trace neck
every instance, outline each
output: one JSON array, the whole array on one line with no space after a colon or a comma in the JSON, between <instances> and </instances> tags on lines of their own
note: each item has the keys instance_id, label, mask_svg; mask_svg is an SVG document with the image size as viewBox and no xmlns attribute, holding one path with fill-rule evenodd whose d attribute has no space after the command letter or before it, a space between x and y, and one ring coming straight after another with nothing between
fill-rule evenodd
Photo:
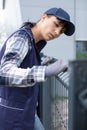
<instances>
[{"instance_id":1,"label":"neck","mask_svg":"<svg viewBox=\"0 0 87 130\"><path fill-rule=\"evenodd\" d=\"M42 41L42 38L39 26L37 24L32 28L31 29L34 37L35 43L38 43L41 39Z\"/></svg>"}]
</instances>

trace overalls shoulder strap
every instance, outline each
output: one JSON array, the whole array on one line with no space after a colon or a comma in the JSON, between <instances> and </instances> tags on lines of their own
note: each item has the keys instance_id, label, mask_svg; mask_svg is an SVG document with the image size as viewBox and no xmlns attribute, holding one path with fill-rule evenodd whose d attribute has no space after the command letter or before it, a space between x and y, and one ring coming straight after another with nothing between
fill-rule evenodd
<instances>
[{"instance_id":1,"label":"overalls shoulder strap","mask_svg":"<svg viewBox=\"0 0 87 130\"><path fill-rule=\"evenodd\" d=\"M18 30L11 34L5 42L0 51L0 63L1 65L1 60L3 55L6 48L6 46L7 40L17 32L22 30L26 32L30 37L31 35L29 31L28 32L26 28L22 28Z\"/></svg>"}]
</instances>

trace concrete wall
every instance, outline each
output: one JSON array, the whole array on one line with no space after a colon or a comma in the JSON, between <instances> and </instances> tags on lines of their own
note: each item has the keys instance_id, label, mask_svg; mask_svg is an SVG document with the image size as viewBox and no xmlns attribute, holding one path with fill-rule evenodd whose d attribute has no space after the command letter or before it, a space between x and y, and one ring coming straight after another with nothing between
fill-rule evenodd
<instances>
[{"instance_id":1,"label":"concrete wall","mask_svg":"<svg viewBox=\"0 0 87 130\"><path fill-rule=\"evenodd\" d=\"M79 41L87 41L87 31L86 27L87 21L87 0L79 0L81 1L77 0L75 2L76 9L75 13L76 11L76 21L75 19L76 23L76 31L77 29L76 34L76 40Z\"/></svg>"}]
</instances>

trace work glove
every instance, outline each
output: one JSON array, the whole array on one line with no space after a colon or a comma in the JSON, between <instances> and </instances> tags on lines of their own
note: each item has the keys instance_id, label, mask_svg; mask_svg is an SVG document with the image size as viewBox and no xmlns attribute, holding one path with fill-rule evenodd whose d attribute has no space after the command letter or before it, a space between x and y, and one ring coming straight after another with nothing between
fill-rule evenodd
<instances>
[{"instance_id":1,"label":"work glove","mask_svg":"<svg viewBox=\"0 0 87 130\"><path fill-rule=\"evenodd\" d=\"M61 72L64 72L68 67L68 61L66 60L67 61L63 60L59 60L47 66L45 72L45 76L47 77L57 75Z\"/></svg>"},{"instance_id":2,"label":"work glove","mask_svg":"<svg viewBox=\"0 0 87 130\"><path fill-rule=\"evenodd\" d=\"M45 57L46 58L43 57L41 64L42 65L49 65L53 60L53 58L51 57L47 57L49 56Z\"/></svg>"}]
</instances>

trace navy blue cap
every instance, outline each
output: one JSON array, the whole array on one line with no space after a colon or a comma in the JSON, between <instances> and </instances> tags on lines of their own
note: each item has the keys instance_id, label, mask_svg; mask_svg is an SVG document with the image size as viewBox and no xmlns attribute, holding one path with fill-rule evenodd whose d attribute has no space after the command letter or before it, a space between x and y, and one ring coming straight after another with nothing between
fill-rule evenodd
<instances>
[{"instance_id":1,"label":"navy blue cap","mask_svg":"<svg viewBox=\"0 0 87 130\"><path fill-rule=\"evenodd\" d=\"M61 8L52 8L48 10L43 14L53 15L61 20L65 21L66 23L66 31L63 33L69 36L71 36L75 31L75 26L70 20L70 16L66 11Z\"/></svg>"}]
</instances>

